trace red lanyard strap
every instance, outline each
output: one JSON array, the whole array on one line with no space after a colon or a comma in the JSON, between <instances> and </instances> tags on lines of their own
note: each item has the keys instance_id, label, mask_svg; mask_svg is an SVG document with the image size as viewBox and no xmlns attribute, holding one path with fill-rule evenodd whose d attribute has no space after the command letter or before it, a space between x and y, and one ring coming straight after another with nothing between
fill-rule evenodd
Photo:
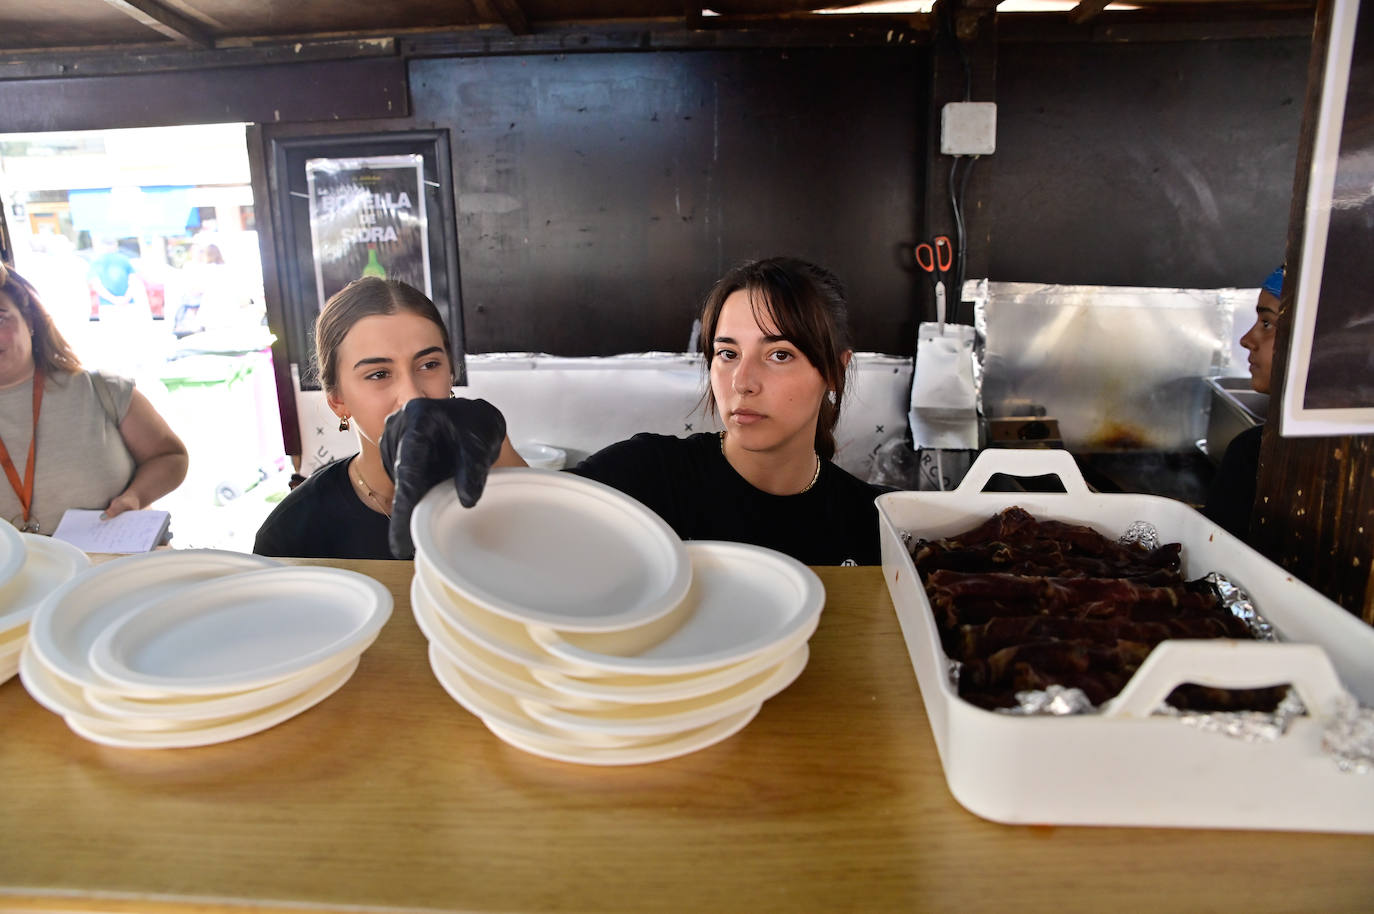
<instances>
[{"instance_id":1,"label":"red lanyard strap","mask_svg":"<svg viewBox=\"0 0 1374 914\"><path fill-rule=\"evenodd\" d=\"M33 381L32 432L29 444L24 480L21 484L16 468L2 439L0 442L0 462L13 489L21 504L25 526L29 524L33 494L33 481L35 466L35 454L37 431L44 387L44 377L41 369L36 368Z\"/></svg>"}]
</instances>

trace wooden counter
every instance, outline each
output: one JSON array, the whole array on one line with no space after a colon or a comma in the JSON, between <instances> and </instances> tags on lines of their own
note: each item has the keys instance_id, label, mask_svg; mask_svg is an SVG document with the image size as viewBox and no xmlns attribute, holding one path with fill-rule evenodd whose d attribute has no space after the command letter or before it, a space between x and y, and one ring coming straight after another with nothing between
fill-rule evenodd
<instances>
[{"instance_id":1,"label":"wooden counter","mask_svg":"<svg viewBox=\"0 0 1374 914\"><path fill-rule=\"evenodd\" d=\"M961 808L948 792L892 606L878 568L818 569L829 596L806 671L737 736L693 755L646 766L601 769L547 761L506 746L446 695L431 674L406 596L413 565L400 562L331 562L372 575L392 589L397 610L349 683L320 706L263 733L226 744L190 750L138 751L105 748L82 739L28 697L17 677L0 687L0 910L153 912L272 911L305 907L485 911L1117 911L1126 910L1345 911L1374 908L1374 836L1283 833L1005 826L982 820Z\"/></svg>"}]
</instances>

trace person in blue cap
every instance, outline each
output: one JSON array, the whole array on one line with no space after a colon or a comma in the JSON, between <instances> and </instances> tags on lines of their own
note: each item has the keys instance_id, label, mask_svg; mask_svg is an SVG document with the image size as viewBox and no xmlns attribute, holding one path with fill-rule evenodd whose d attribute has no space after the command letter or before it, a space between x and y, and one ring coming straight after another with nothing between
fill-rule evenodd
<instances>
[{"instance_id":1,"label":"person in blue cap","mask_svg":"<svg viewBox=\"0 0 1374 914\"><path fill-rule=\"evenodd\" d=\"M1256 495L1259 455L1263 426L1257 425L1238 434L1227 447L1209 491L1202 513L1238 537L1245 540L1249 538L1251 516ZM1286 268L1281 265L1266 278L1257 297L1255 322L1240 339L1240 344L1251 353L1248 360L1252 389L1260 393L1270 394L1271 375L1276 321L1278 316Z\"/></svg>"}]
</instances>

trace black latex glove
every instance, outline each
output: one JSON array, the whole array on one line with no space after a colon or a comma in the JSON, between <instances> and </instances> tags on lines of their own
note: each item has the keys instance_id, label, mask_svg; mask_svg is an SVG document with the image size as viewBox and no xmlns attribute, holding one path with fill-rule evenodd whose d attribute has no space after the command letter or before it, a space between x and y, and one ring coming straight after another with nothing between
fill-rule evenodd
<instances>
[{"instance_id":1,"label":"black latex glove","mask_svg":"<svg viewBox=\"0 0 1374 914\"><path fill-rule=\"evenodd\" d=\"M415 398L387 418L379 446L383 465L396 486L389 529L389 546L395 558L408 559L415 555L409 527L415 504L436 485L451 478L461 505L471 508L482 495L490 468L500 455L507 427L502 413L486 400Z\"/></svg>"}]
</instances>

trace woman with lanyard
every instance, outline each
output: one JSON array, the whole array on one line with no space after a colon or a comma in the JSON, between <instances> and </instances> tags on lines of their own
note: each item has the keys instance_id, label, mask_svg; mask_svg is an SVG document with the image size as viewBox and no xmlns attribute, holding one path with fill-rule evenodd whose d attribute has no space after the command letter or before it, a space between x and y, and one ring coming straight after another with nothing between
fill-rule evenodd
<instances>
[{"instance_id":1,"label":"woman with lanyard","mask_svg":"<svg viewBox=\"0 0 1374 914\"><path fill-rule=\"evenodd\" d=\"M68 508L101 509L108 517L144 507L176 488L187 475L187 449L132 381L85 371L41 304L33 285L0 263L0 462L8 484L0 487L0 517L27 532L51 534Z\"/></svg>"}]
</instances>

